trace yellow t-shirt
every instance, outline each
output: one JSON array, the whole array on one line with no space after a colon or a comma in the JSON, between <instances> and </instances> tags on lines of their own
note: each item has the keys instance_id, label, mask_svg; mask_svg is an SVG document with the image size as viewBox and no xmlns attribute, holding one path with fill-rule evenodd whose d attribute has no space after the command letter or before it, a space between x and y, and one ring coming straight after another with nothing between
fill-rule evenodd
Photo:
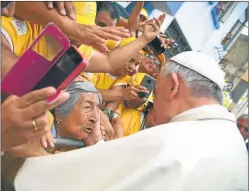
<instances>
[{"instance_id":1,"label":"yellow t-shirt","mask_svg":"<svg viewBox=\"0 0 249 191\"><path fill-rule=\"evenodd\" d=\"M97 10L97 6L96 2L73 2L75 9L76 15L76 19L77 23L88 25L95 25L95 21Z\"/></svg>"},{"instance_id":2,"label":"yellow t-shirt","mask_svg":"<svg viewBox=\"0 0 249 191\"><path fill-rule=\"evenodd\" d=\"M112 74L106 73L82 73L81 75L86 79L92 83L97 89L107 90L111 88L113 85L116 79L118 79L117 77L110 75Z\"/></svg>"},{"instance_id":3,"label":"yellow t-shirt","mask_svg":"<svg viewBox=\"0 0 249 191\"><path fill-rule=\"evenodd\" d=\"M144 118L144 113L139 111L140 110L134 109L124 109L122 113L121 114L121 119L123 126L124 130L124 134L125 136L129 136L135 133L139 132L139 131L141 127L142 122Z\"/></svg>"},{"instance_id":4,"label":"yellow t-shirt","mask_svg":"<svg viewBox=\"0 0 249 191\"><path fill-rule=\"evenodd\" d=\"M144 114L143 112L149 101L153 103L153 94L152 92L148 98L147 102L140 107L136 109L131 109L125 108L125 107L124 103L121 103L118 108L116 112L121 113L120 117L123 125L124 131L125 136L128 136L137 132L141 129L141 126L144 118ZM143 73L138 73L130 77L131 76L126 76L125 80L121 81L117 80L115 84L115 86L118 85L131 85L131 84L135 85L139 85L141 82L145 74Z\"/></svg>"}]
</instances>

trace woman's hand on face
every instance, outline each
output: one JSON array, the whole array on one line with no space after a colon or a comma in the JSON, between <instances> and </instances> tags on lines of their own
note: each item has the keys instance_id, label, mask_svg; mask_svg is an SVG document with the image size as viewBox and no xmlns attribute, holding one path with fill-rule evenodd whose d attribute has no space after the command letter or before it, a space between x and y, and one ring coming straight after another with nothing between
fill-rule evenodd
<instances>
[{"instance_id":1,"label":"woman's hand on face","mask_svg":"<svg viewBox=\"0 0 249 191\"><path fill-rule=\"evenodd\" d=\"M49 120L47 115L47 111L59 105L68 99L69 95L66 91L60 94L56 102L52 103L48 103L47 100L49 97L55 95L56 91L53 87L49 87L42 89L33 91L21 97L14 96L14 95L9 96L2 104L2 146L3 150L8 150L8 149L42 137L43 136L50 131Z\"/></svg>"},{"instance_id":2,"label":"woman's hand on face","mask_svg":"<svg viewBox=\"0 0 249 191\"><path fill-rule=\"evenodd\" d=\"M70 19L75 20L76 20L75 8L72 2L68 1L67 2L57 1L49 1L45 2L49 10L50 9L56 8L59 13L63 16L68 16Z\"/></svg>"},{"instance_id":3,"label":"woman's hand on face","mask_svg":"<svg viewBox=\"0 0 249 191\"><path fill-rule=\"evenodd\" d=\"M40 138L40 142L42 147L45 149L49 148L48 147L48 146L52 148L54 147L54 144L55 142L51 131L49 131L49 132Z\"/></svg>"},{"instance_id":4,"label":"woman's hand on face","mask_svg":"<svg viewBox=\"0 0 249 191\"><path fill-rule=\"evenodd\" d=\"M103 112L101 112L100 119L101 120L100 127L101 132L104 140L107 141L115 139L115 133L114 129L111 124L107 115Z\"/></svg>"},{"instance_id":5,"label":"woman's hand on face","mask_svg":"<svg viewBox=\"0 0 249 191\"><path fill-rule=\"evenodd\" d=\"M100 127L100 123L96 123L96 124L93 128L91 132L85 140L84 138L84 142L85 142L87 146L89 146L93 145L97 143L102 139L102 135Z\"/></svg>"}]
</instances>

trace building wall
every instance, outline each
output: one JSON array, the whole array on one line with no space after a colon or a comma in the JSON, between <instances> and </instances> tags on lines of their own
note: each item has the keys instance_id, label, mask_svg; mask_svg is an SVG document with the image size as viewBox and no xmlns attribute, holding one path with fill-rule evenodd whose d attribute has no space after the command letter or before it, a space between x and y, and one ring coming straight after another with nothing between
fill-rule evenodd
<instances>
[{"instance_id":1,"label":"building wall","mask_svg":"<svg viewBox=\"0 0 249 191\"><path fill-rule=\"evenodd\" d=\"M220 23L220 27L217 31L214 26L212 19L211 12L212 9L216 4L211 5L207 2L185 2L180 4L177 8L173 15L167 14L165 21L161 27L161 31L164 32L171 23L173 19L176 19L192 50L200 51L205 53L220 61L219 56L215 47L221 47L221 41L227 34L239 18L243 22L245 15L245 10L248 6L248 2L239 2L237 6L233 11L225 23ZM150 15L150 18L157 17L161 14L164 9L167 13L167 10L171 8L168 6L173 6L174 2L168 5L165 1L165 7L160 9L154 9ZM121 4L125 7L130 3L123 2L119 4ZM150 2L155 7L156 2ZM157 2L162 4L162 2Z\"/></svg>"},{"instance_id":2,"label":"building wall","mask_svg":"<svg viewBox=\"0 0 249 191\"><path fill-rule=\"evenodd\" d=\"M224 64L222 66L223 69L226 73L226 79L229 81L235 82L235 80L239 79L247 69L248 67L248 63L249 55L248 50L249 52L249 47L248 36L243 34L240 34L238 38L233 45L229 51L224 57L221 61L220 64Z\"/></svg>"},{"instance_id":3,"label":"building wall","mask_svg":"<svg viewBox=\"0 0 249 191\"><path fill-rule=\"evenodd\" d=\"M206 2L185 2L181 7L177 13L175 17L192 49L193 50L198 50L204 52L218 60L218 56L215 47L220 47L222 40L240 17L242 21L245 14L245 10L249 4L246 2L240 2L231 14L229 18L227 19L225 23L220 23L220 27L217 31L214 27L211 15L211 10L213 6Z\"/></svg>"}]
</instances>

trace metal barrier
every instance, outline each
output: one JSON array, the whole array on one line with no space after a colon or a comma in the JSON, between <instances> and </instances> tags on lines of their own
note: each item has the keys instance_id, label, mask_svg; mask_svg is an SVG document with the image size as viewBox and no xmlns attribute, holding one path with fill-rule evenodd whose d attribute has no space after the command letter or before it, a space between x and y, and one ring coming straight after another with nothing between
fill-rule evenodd
<instances>
[{"instance_id":1,"label":"metal barrier","mask_svg":"<svg viewBox=\"0 0 249 191\"><path fill-rule=\"evenodd\" d=\"M61 147L77 147L79 148L86 147L86 144L82 141L74 139L66 138L55 137L54 139L55 141L55 145Z\"/></svg>"}]
</instances>

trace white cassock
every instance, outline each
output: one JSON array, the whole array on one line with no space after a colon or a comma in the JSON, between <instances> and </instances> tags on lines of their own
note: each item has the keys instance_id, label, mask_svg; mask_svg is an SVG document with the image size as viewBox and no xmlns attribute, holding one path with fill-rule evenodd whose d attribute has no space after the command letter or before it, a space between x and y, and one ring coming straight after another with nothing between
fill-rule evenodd
<instances>
[{"instance_id":1,"label":"white cassock","mask_svg":"<svg viewBox=\"0 0 249 191\"><path fill-rule=\"evenodd\" d=\"M158 126L138 133L132 136L86 148L55 155L32 158L28 158L18 173L14 182L16 191L244 191L248 190L248 156L246 147L244 141L237 128L233 114L229 113L224 107L217 105L196 108L183 113L174 118L171 123ZM203 119L204 114L206 118L217 118L215 119ZM202 120L196 121L201 118Z\"/></svg>"}]
</instances>

